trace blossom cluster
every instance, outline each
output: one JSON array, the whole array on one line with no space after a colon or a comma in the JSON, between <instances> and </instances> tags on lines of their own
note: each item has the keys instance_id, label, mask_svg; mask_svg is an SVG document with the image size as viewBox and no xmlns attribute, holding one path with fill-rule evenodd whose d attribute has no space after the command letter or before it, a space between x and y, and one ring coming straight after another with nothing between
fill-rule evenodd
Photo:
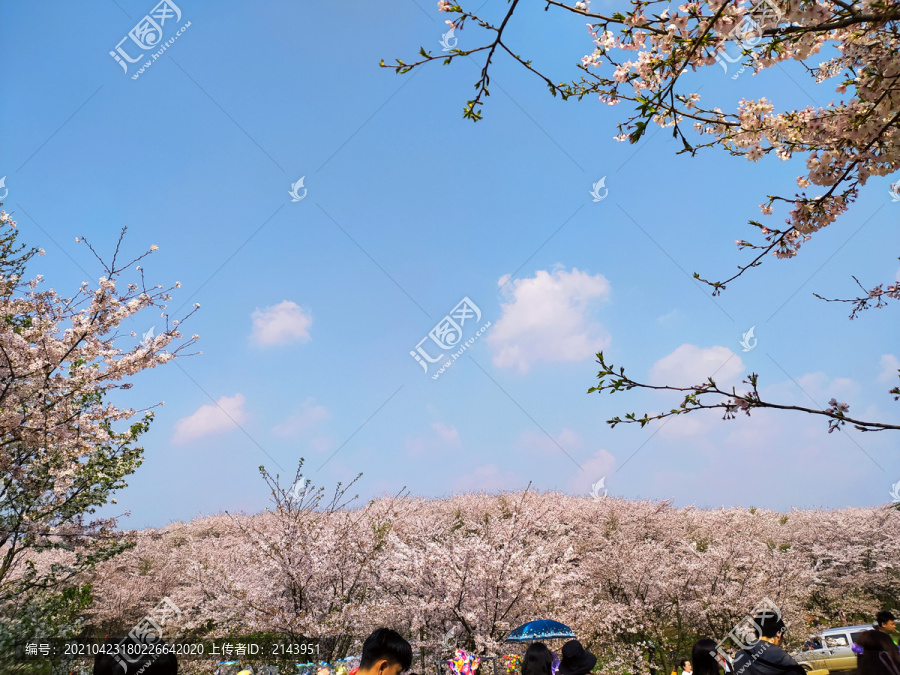
<instances>
[{"instance_id":1,"label":"blossom cluster","mask_svg":"<svg viewBox=\"0 0 900 675\"><path fill-rule=\"evenodd\" d=\"M639 103L639 113L630 119L617 139L635 141L649 119L662 126L678 126L690 120L698 134L712 138L706 145L718 145L753 162L769 154L787 162L796 153L805 154L807 172L796 179L800 188L822 187L818 194L803 192L787 198L771 197L760 209L768 215L776 198L791 204L785 229L770 228L766 235L778 235L773 252L776 257L792 257L811 234L834 222L848 207L871 176L885 176L900 168L900 62L896 58L900 45L897 28L900 6L896 0L850 5L829 0L793 3L782 0L697 0L675 6L663 0L635 0L631 12L606 17L596 14L597 22L587 24L595 49L581 60L588 75L568 94L598 93L600 100L613 105L625 99ZM835 92L849 95L825 106L810 106L797 110L777 111L768 99L741 100L733 114L716 107L701 109L699 93L679 90L683 73L707 66L724 65L722 54L736 46L744 66L756 73L791 60L804 63L816 83L839 77ZM831 56L818 64L807 62L823 51ZM694 149L682 134L686 147Z\"/></svg>"}]
</instances>

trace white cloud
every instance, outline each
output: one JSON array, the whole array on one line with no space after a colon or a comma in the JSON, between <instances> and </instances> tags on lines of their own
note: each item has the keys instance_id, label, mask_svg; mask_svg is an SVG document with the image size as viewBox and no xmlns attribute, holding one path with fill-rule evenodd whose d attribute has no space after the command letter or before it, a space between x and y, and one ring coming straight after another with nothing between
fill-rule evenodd
<instances>
[{"instance_id":1,"label":"white cloud","mask_svg":"<svg viewBox=\"0 0 900 675\"><path fill-rule=\"evenodd\" d=\"M591 492L592 486L603 478L608 478L612 476L615 465L615 458L606 449L598 449L594 455L585 462L581 462L582 470L575 469L575 473L568 483L569 490L577 494L587 494ZM605 480L604 486L608 491L611 487L610 480Z\"/></svg>"},{"instance_id":2,"label":"white cloud","mask_svg":"<svg viewBox=\"0 0 900 675\"><path fill-rule=\"evenodd\" d=\"M511 472L502 470L495 464L488 464L477 467L457 478L452 488L456 492L469 492L473 491L496 492L524 489L525 485L520 478Z\"/></svg>"},{"instance_id":3,"label":"white cloud","mask_svg":"<svg viewBox=\"0 0 900 675\"><path fill-rule=\"evenodd\" d=\"M315 405L315 399L307 398L299 409L272 429L273 435L280 437L295 437L317 426L330 418L330 413L324 405Z\"/></svg>"},{"instance_id":4,"label":"white cloud","mask_svg":"<svg viewBox=\"0 0 900 675\"><path fill-rule=\"evenodd\" d=\"M792 417L790 412L758 409L752 410L749 418L742 412L733 420L724 421L716 427L717 437L720 441L720 448L726 448L738 458L738 462L758 461L761 457L768 455L772 461L780 456L784 457L784 439L790 435L802 435L814 430L819 438L827 432L827 425L824 421L819 424L807 417ZM791 449L796 452L800 449L796 444L790 444Z\"/></svg>"},{"instance_id":5,"label":"white cloud","mask_svg":"<svg viewBox=\"0 0 900 675\"><path fill-rule=\"evenodd\" d=\"M231 397L223 396L214 404L207 404L202 406L193 414L178 421L175 426L174 442L181 444L206 436L234 429L237 424L241 424L246 420L247 416L244 409L245 399L243 395L239 393Z\"/></svg>"},{"instance_id":6,"label":"white cloud","mask_svg":"<svg viewBox=\"0 0 900 675\"><path fill-rule=\"evenodd\" d=\"M860 390L859 385L853 380L849 378L829 378L823 371L805 374L796 380L802 389L804 396L809 396L823 404L833 397L840 399L858 395ZM812 402L807 400L807 405Z\"/></svg>"},{"instance_id":7,"label":"white cloud","mask_svg":"<svg viewBox=\"0 0 900 675\"><path fill-rule=\"evenodd\" d=\"M330 452L334 450L336 446L336 442L331 437L323 436L316 436L307 443L307 447L314 452L321 454Z\"/></svg>"},{"instance_id":8,"label":"white cloud","mask_svg":"<svg viewBox=\"0 0 900 675\"><path fill-rule=\"evenodd\" d=\"M677 309L674 309L669 312L657 318L657 320L661 325L666 326L674 325L676 323L680 322L682 315Z\"/></svg>"},{"instance_id":9,"label":"white cloud","mask_svg":"<svg viewBox=\"0 0 900 675\"><path fill-rule=\"evenodd\" d=\"M529 429L522 433L519 439L518 451L532 457L543 456L549 453L561 454L563 450L570 453L575 449L583 446L583 440L577 432L564 427L552 440L546 433L533 429Z\"/></svg>"},{"instance_id":10,"label":"white cloud","mask_svg":"<svg viewBox=\"0 0 900 675\"><path fill-rule=\"evenodd\" d=\"M305 341L310 339L309 330L313 320L300 306L293 302L285 300L278 304L254 311L251 316L253 323L252 339L261 346L283 345L293 341Z\"/></svg>"},{"instance_id":11,"label":"white cloud","mask_svg":"<svg viewBox=\"0 0 900 675\"><path fill-rule=\"evenodd\" d=\"M677 415L651 423L658 426L660 436L673 439L678 438L697 438L703 436L712 429L715 424L721 422L722 415L703 414L709 411L697 411L686 415Z\"/></svg>"},{"instance_id":12,"label":"white cloud","mask_svg":"<svg viewBox=\"0 0 900 675\"><path fill-rule=\"evenodd\" d=\"M542 270L536 272L535 277L515 280L503 288L507 299L502 305L502 315L490 330L486 339L495 351L493 362L496 367L516 367L524 374L536 361L577 361L589 358L609 345L609 336L600 325L590 320L590 312L595 302L609 298L610 286L606 278L599 274L593 276L573 268L571 272L556 270L552 274Z\"/></svg>"},{"instance_id":13,"label":"white cloud","mask_svg":"<svg viewBox=\"0 0 900 675\"><path fill-rule=\"evenodd\" d=\"M448 427L439 421L431 425L433 430L447 443L453 445L459 445L459 436L458 431L455 426Z\"/></svg>"},{"instance_id":14,"label":"white cloud","mask_svg":"<svg viewBox=\"0 0 900 675\"><path fill-rule=\"evenodd\" d=\"M900 360L895 356L891 354L881 354L880 364L881 370L877 378L877 382L884 382L895 383L898 376L898 370L900 370Z\"/></svg>"},{"instance_id":15,"label":"white cloud","mask_svg":"<svg viewBox=\"0 0 900 675\"><path fill-rule=\"evenodd\" d=\"M562 462L566 467L571 466L575 473L566 483L570 492L581 493L589 493L593 484L603 478L612 474L616 459L604 449L599 449L584 462L579 458L585 455L579 450L586 445L580 434L570 428L564 428L551 438L541 431L530 429L521 434L516 448L518 456L530 459L535 458L542 462L546 460L548 454L553 455L552 462ZM577 468L573 462L577 462L581 469Z\"/></svg>"},{"instance_id":16,"label":"white cloud","mask_svg":"<svg viewBox=\"0 0 900 675\"><path fill-rule=\"evenodd\" d=\"M683 344L671 353L656 362L650 370L650 383L656 385L691 386L703 383L711 376L720 387L731 382L743 373L744 365L740 357L724 346L716 346L704 348L688 344Z\"/></svg>"},{"instance_id":17,"label":"white cloud","mask_svg":"<svg viewBox=\"0 0 900 675\"><path fill-rule=\"evenodd\" d=\"M788 405L795 405L815 409L828 407L828 401L833 398L840 402L850 403L850 414L855 418L859 417L859 394L861 390L859 384L850 378L830 377L823 372L817 371L790 379L768 382L772 377L766 378L760 385L760 394L763 400ZM824 418L815 418L821 421L822 428L828 429ZM787 416L792 413L778 411L778 414ZM754 419L757 413L753 411Z\"/></svg>"},{"instance_id":18,"label":"white cloud","mask_svg":"<svg viewBox=\"0 0 900 675\"><path fill-rule=\"evenodd\" d=\"M448 448L461 446L458 430L455 426L448 426L440 422L435 422L430 426L434 434L406 436L405 449L408 456L413 457L433 456Z\"/></svg>"}]
</instances>

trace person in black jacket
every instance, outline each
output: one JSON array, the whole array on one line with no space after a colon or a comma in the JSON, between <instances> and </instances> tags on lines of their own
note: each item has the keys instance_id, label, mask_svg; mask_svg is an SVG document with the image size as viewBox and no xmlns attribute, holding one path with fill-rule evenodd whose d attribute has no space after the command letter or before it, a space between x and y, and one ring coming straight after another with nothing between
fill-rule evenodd
<instances>
[{"instance_id":1,"label":"person in black jacket","mask_svg":"<svg viewBox=\"0 0 900 675\"><path fill-rule=\"evenodd\" d=\"M738 652L734 660L734 675L804 675L804 669L780 647L786 627L779 614L767 610L754 617L754 621L759 627L761 634L758 641Z\"/></svg>"}]
</instances>

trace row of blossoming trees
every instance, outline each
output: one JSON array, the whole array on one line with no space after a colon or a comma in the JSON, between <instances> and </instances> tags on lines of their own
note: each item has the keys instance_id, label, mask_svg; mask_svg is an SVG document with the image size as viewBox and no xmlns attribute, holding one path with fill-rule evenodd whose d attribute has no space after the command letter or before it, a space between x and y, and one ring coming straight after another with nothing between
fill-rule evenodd
<instances>
[{"instance_id":1,"label":"row of blossoming trees","mask_svg":"<svg viewBox=\"0 0 900 675\"><path fill-rule=\"evenodd\" d=\"M328 504L309 483L299 494L287 492L269 476L276 506L254 516L223 514L129 534L136 546L99 567L93 580L95 603L89 621L105 631L128 626L166 594L181 608L183 628L196 635L267 633L329 637L334 658L359 647L358 639L380 624L401 629L422 656L445 653L444 639L483 653L507 653L503 638L516 625L535 618L555 618L573 627L580 638L600 652L605 671L643 672L666 663L670 649L684 655L698 634L723 638L752 607L767 596L785 611L794 639L806 637L808 627L869 619L879 607L895 606L900 592L900 511L872 508L782 513L752 509L676 509L670 503L584 498L530 491L497 495L468 494L434 501L402 495L384 497L357 508L340 503L345 488Z\"/></svg>"}]
</instances>

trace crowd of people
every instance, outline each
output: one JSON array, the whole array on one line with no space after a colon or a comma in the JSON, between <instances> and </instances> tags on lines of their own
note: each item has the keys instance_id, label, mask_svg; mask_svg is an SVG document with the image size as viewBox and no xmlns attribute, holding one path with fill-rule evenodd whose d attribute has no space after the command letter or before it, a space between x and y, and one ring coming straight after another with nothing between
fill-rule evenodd
<instances>
[{"instance_id":1,"label":"crowd of people","mask_svg":"<svg viewBox=\"0 0 900 675\"><path fill-rule=\"evenodd\" d=\"M721 656L719 646L713 639L703 638L694 643L690 659L682 659L671 675L807 675L807 671L781 647L787 627L779 614L764 611L753 618L761 633L757 641L737 651L730 662ZM875 627L858 635L853 649L857 656L857 675L900 675L900 652L894 615L887 611L877 613ZM379 627L363 643L361 659L356 675L400 675L412 668L413 654L410 643L393 629ZM557 666L554 654L544 642L534 642L528 646L521 663L521 675L591 675L599 660L576 639L564 643ZM178 661L172 657L156 660L141 670L141 675L178 675ZM109 658L98 657L94 666L94 675L126 675L119 664Z\"/></svg>"}]
</instances>

